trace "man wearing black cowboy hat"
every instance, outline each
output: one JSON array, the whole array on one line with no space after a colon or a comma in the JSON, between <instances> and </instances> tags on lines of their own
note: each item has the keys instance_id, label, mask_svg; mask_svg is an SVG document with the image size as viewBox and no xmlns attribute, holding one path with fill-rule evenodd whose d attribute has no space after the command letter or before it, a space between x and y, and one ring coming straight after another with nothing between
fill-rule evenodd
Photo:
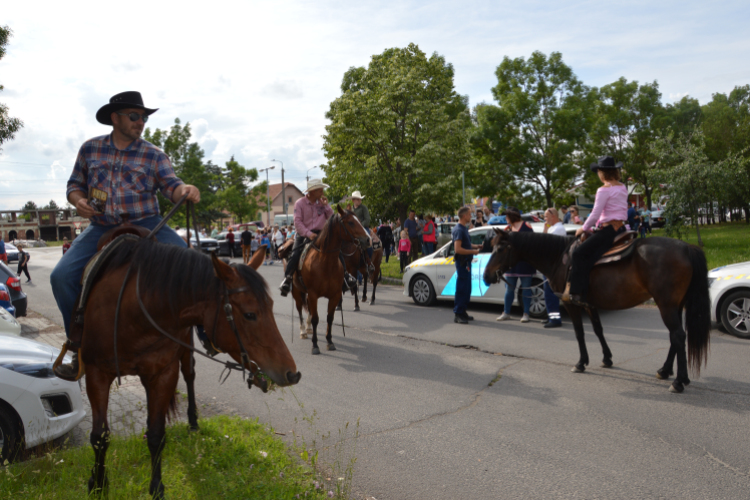
<instances>
[{"instance_id":1,"label":"man wearing black cowboy hat","mask_svg":"<svg viewBox=\"0 0 750 500\"><path fill-rule=\"evenodd\" d=\"M184 195L193 203L200 202L200 191L194 186L184 184L175 174L168 156L158 148L140 138L149 116L158 110L145 107L140 93L131 91L115 95L96 114L97 122L114 127L112 133L87 140L80 149L73 171L67 185L67 199L76 208L78 215L89 218L92 223L74 241L52 272L50 279L55 299L62 314L65 328L68 335L75 301L81 290L80 280L84 267L96 252L99 239L107 231L123 222L120 214L127 214L130 223L152 230L161 220L156 193L160 192L175 203ZM157 241L185 247L185 241L166 225L156 235ZM78 373L78 358L74 353L73 364L58 366L58 376L68 379ZM75 353L79 346L69 342Z\"/></svg>"}]
</instances>

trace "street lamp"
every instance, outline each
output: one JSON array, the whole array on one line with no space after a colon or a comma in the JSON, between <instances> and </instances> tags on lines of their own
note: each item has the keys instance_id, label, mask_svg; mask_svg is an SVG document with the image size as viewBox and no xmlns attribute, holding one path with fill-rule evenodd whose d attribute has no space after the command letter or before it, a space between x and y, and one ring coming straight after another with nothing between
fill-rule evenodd
<instances>
[{"instance_id":1,"label":"street lamp","mask_svg":"<svg viewBox=\"0 0 750 500\"><path fill-rule=\"evenodd\" d=\"M273 162L277 161L282 164L281 165L281 172L282 194L282 204L284 215L286 216L288 211L287 210L287 204L285 195L285 191L284 174L283 162L279 160L272 159ZM285 219L285 223L286 225L286 221Z\"/></svg>"},{"instance_id":2,"label":"street lamp","mask_svg":"<svg viewBox=\"0 0 750 500\"><path fill-rule=\"evenodd\" d=\"M271 226L270 221L270 202L271 204L270 195L270 187L268 183L268 171L275 168L276 167L272 166L265 169L261 169L260 172L264 172L265 171L267 175L267 223L269 228Z\"/></svg>"},{"instance_id":3,"label":"street lamp","mask_svg":"<svg viewBox=\"0 0 750 500\"><path fill-rule=\"evenodd\" d=\"M307 175L306 179L309 183L310 176L309 178L309 171L313 169L319 168L318 166L315 166L311 167L311 168L307 170Z\"/></svg>"}]
</instances>

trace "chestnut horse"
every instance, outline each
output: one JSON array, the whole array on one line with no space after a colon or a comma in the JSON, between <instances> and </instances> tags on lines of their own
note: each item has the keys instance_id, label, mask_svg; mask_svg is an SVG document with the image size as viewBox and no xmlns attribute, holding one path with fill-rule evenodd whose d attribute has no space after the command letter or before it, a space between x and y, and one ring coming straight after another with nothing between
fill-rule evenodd
<instances>
[{"instance_id":1,"label":"chestnut horse","mask_svg":"<svg viewBox=\"0 0 750 500\"><path fill-rule=\"evenodd\" d=\"M304 320L302 310L306 308L311 317L312 333L312 354L320 354L317 339L317 326L319 322L318 309L318 300L322 297L328 298L327 321L327 350L332 351L336 349L332 341L332 324L336 306L342 301L342 288L344 281L344 270L340 257L343 242L357 244L366 249L370 244L370 238L364 228L351 211L345 211L338 207L336 212L329 219L311 247L301 265L301 273L298 269L294 275L292 293L299 316L301 336L306 339Z\"/></svg>"},{"instance_id":2,"label":"chestnut horse","mask_svg":"<svg viewBox=\"0 0 750 500\"><path fill-rule=\"evenodd\" d=\"M370 305L374 305L377 284L379 280L381 271L380 267L383 255L383 250L382 246L376 250L374 250L372 259L367 256L363 259L362 254L366 255L359 246L347 242L342 245L342 249L345 259L347 270L351 275L356 276L358 271L363 277L363 288L362 301L367 302L367 289L368 279L372 281L373 287ZM360 311L357 286L352 292L355 299L355 304L354 311ZM370 261L373 267L371 272L366 261Z\"/></svg>"},{"instance_id":3,"label":"chestnut horse","mask_svg":"<svg viewBox=\"0 0 750 500\"><path fill-rule=\"evenodd\" d=\"M92 410L92 428L90 439L95 455L95 463L89 483L89 491L105 492L107 485L105 462L109 433L107 410L110 386L118 374L139 376L147 394L147 442L151 457L152 474L149 491L154 498L163 498L164 488L161 479L161 455L165 442L165 422L169 413L175 409L175 396L181 361L183 374L191 390L194 376L190 349L193 325L204 324L213 343L237 362L236 369L248 370L253 384L263 387L266 377L280 386L296 385L301 375L277 328L273 314L273 303L262 277L250 266L225 264L214 255L210 258L194 250L145 240L122 243L112 254L94 286L85 313L81 357L86 369L86 388ZM121 287L123 291L118 317L128 319L120 322L116 342L113 334L117 302ZM194 403L189 410L192 426L195 413Z\"/></svg>"},{"instance_id":4,"label":"chestnut horse","mask_svg":"<svg viewBox=\"0 0 750 500\"><path fill-rule=\"evenodd\" d=\"M675 239L659 237L637 240L631 256L618 261L595 266L591 273L588 299L590 307L588 311L596 334L602 346L604 356L602 367L612 367L612 354L604 338L602 327L597 310L620 310L632 308L653 297L659 309L670 336L670 349L665 363L657 372L657 378L668 379L672 373L675 354L677 358L677 375L670 387L671 392L682 392L688 383L688 364L697 375L707 359L710 327L710 308L706 259L700 248ZM492 242L493 252L483 274L487 284L498 283L500 275L520 261L528 262L547 277L553 291L560 293L565 289L567 270L563 258L575 238L533 233L510 233L495 228L496 234ZM572 371L583 372L589 360L584 338L582 319L582 307L566 303L566 308L572 320L579 346L580 358ZM686 358L686 336L689 341ZM683 330L683 309L686 320Z\"/></svg>"}]
</instances>

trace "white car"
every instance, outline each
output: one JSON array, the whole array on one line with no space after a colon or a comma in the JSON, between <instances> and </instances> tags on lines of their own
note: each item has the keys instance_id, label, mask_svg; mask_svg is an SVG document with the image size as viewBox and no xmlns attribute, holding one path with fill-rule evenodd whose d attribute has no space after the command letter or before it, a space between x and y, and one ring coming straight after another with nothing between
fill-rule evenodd
<instances>
[{"instance_id":1,"label":"white car","mask_svg":"<svg viewBox=\"0 0 750 500\"><path fill-rule=\"evenodd\" d=\"M406 268L403 276L404 294L411 297L419 305L429 306L436 300L454 301L456 277L453 242L450 242L432 254L417 260ZM492 253L479 253L472 261L472 283L471 302L504 304L505 288L504 282L489 287L484 283L483 276L485 268ZM542 286L532 289L532 300L529 315L534 318L541 319L546 317L546 308ZM506 226L486 226L468 230L473 244L482 244L489 233L494 234L494 227L504 228ZM565 227L568 234L573 235L580 226L568 223ZM545 223L529 223L535 232L543 232ZM532 282L534 286L543 283L544 277L538 272ZM521 293L519 290L514 301L515 305L521 305Z\"/></svg>"},{"instance_id":2,"label":"white car","mask_svg":"<svg viewBox=\"0 0 750 500\"><path fill-rule=\"evenodd\" d=\"M60 351L40 342L20 337L0 336L0 463L13 459L21 447L30 448L63 436L77 425L85 416L79 383L61 380L53 374L52 365Z\"/></svg>"},{"instance_id":3,"label":"white car","mask_svg":"<svg viewBox=\"0 0 750 500\"><path fill-rule=\"evenodd\" d=\"M711 320L720 324L731 334L743 338L750 339L750 262L743 262L713 269L708 274L711 305Z\"/></svg>"},{"instance_id":4,"label":"white car","mask_svg":"<svg viewBox=\"0 0 750 500\"><path fill-rule=\"evenodd\" d=\"M21 335L21 326L16 320L11 313L1 306L0 307L0 335L9 335L17 337Z\"/></svg>"},{"instance_id":5,"label":"white car","mask_svg":"<svg viewBox=\"0 0 750 500\"><path fill-rule=\"evenodd\" d=\"M18 261L18 251L15 245L11 243L7 242L5 242L5 247L8 260L9 263L14 261Z\"/></svg>"}]
</instances>

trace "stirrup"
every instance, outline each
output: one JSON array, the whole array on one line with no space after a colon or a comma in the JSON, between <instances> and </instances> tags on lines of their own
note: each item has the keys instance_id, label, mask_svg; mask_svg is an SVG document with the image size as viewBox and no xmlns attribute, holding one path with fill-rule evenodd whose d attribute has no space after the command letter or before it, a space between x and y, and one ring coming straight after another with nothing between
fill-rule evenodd
<instances>
[{"instance_id":1,"label":"stirrup","mask_svg":"<svg viewBox=\"0 0 750 500\"><path fill-rule=\"evenodd\" d=\"M564 292L558 297L562 300L561 301L567 304L571 303L570 286L570 282L567 282L566 285Z\"/></svg>"},{"instance_id":2,"label":"stirrup","mask_svg":"<svg viewBox=\"0 0 750 500\"><path fill-rule=\"evenodd\" d=\"M85 374L85 366L81 358L81 349L79 345L73 356L73 361L69 364L63 364L64 358L69 349L76 349L72 341L68 340L63 345L60 353L53 364L53 371L58 378L72 382L80 380Z\"/></svg>"},{"instance_id":3,"label":"stirrup","mask_svg":"<svg viewBox=\"0 0 750 500\"><path fill-rule=\"evenodd\" d=\"M291 289L292 282L292 278L285 276L285 277L280 286L279 289L283 297L286 297Z\"/></svg>"}]
</instances>

